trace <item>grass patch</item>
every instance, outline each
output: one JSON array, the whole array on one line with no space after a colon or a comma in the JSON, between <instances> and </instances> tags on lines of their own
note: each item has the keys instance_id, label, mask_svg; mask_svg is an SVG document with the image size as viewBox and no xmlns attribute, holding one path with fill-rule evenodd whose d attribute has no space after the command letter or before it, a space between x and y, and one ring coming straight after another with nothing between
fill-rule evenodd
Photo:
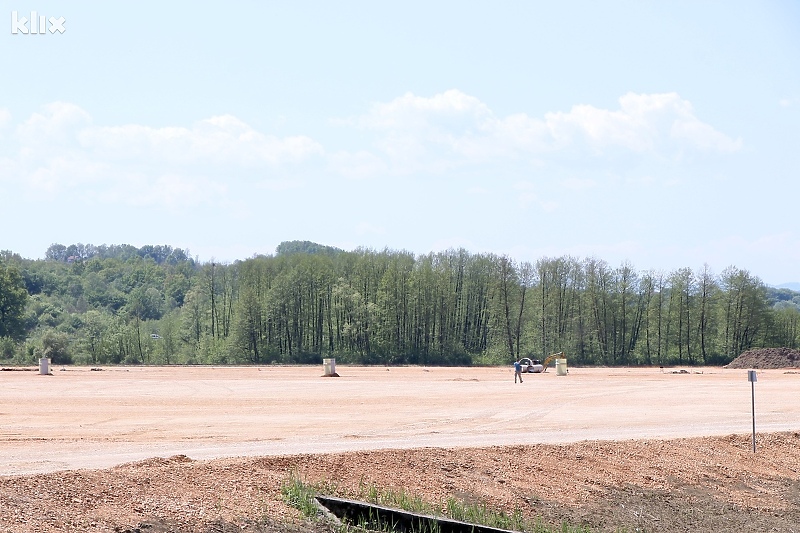
<instances>
[{"instance_id":1,"label":"grass patch","mask_svg":"<svg viewBox=\"0 0 800 533\"><path fill-rule=\"evenodd\" d=\"M314 498L318 490L301 480L294 474L294 473L289 476L289 478L281 484L281 494L289 505L299 510L306 518L314 518L317 514L317 508L314 502Z\"/></svg>"},{"instance_id":2,"label":"grass patch","mask_svg":"<svg viewBox=\"0 0 800 533\"><path fill-rule=\"evenodd\" d=\"M371 484L360 483L356 494L341 494L346 498L364 501L376 505L444 518L526 533L592 533L591 529L585 526L576 526L563 522L559 527L546 524L539 518L531 520L524 517L521 509L517 508L510 513L490 507L486 502L472 503L449 497L446 501L434 504L404 490L386 490ZM316 494L336 495L337 487L329 483L309 484L299 478L295 472L281 486L281 493L289 504L298 509L306 518L315 519L318 515L318 509L314 500ZM382 524L378 531L392 531L391 524ZM366 524L355 524L354 527L362 527Z\"/></svg>"}]
</instances>

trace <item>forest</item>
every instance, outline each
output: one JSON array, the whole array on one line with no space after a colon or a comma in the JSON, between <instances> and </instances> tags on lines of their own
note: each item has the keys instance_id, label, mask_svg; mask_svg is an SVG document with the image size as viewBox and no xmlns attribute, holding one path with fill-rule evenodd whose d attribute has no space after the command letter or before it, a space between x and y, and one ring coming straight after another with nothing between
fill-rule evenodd
<instances>
[{"instance_id":1,"label":"forest","mask_svg":"<svg viewBox=\"0 0 800 533\"><path fill-rule=\"evenodd\" d=\"M164 245L50 245L43 259L28 260L10 251L0 252L0 365L34 365L41 356L61 365L280 364L319 363L326 356L346 364L389 365L506 365L523 356L539 358L562 351L573 365L723 365L751 347L797 347L800 330L800 292L768 287L755 275L731 265L715 275L708 265L671 271L638 271L627 262L614 267L597 258L556 257L521 263L507 256L471 253L463 249L418 255L406 251L361 249L349 251L305 241L282 242L272 255L259 255L229 264L193 259L187 251Z\"/></svg>"}]
</instances>

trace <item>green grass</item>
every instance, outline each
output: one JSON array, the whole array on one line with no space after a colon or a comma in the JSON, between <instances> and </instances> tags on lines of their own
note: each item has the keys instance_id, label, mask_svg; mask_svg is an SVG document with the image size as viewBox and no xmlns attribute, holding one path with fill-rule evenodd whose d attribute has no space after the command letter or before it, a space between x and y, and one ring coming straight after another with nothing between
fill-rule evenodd
<instances>
[{"instance_id":1,"label":"green grass","mask_svg":"<svg viewBox=\"0 0 800 533\"><path fill-rule=\"evenodd\" d=\"M490 507L486 502L472 503L449 497L446 501L434 504L404 490L387 490L361 482L356 494L346 494L342 497L359 500L377 505L404 510L412 513L432 515L440 518L444 517L456 520L527 533L593 533L588 527L572 525L564 522L559 526L546 525L540 518L531 520L524 517L521 509L515 509L510 513ZM318 515L318 510L314 501L315 494L335 495L337 487L328 483L307 484L293 472L281 487L281 492L288 503L302 512L305 517L315 519ZM353 526L364 529L369 525L370 530L392 531L392 524L367 523ZM437 533L433 531L426 533Z\"/></svg>"},{"instance_id":2,"label":"green grass","mask_svg":"<svg viewBox=\"0 0 800 533\"><path fill-rule=\"evenodd\" d=\"M281 492L285 500L293 507L299 510L305 517L313 519L317 517L319 511L316 503L314 499L317 494L332 494L336 492L336 486L329 483L311 485L301 480L294 471L281 485Z\"/></svg>"}]
</instances>

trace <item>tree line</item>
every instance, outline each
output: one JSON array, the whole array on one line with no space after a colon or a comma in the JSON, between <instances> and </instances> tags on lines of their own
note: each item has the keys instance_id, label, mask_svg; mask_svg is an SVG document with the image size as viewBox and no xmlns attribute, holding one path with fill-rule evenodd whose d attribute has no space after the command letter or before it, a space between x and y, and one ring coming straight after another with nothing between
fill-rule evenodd
<instances>
[{"instance_id":1,"label":"tree line","mask_svg":"<svg viewBox=\"0 0 800 533\"><path fill-rule=\"evenodd\" d=\"M0 252L0 361L29 364L46 355L56 364L235 364L314 363L331 356L345 363L446 365L505 364L524 356L539 358L562 350L574 365L682 365L725 364L750 347L797 346L800 323L800 292L770 288L748 271L732 266L715 275L706 264L698 270L638 271L628 262L615 267L597 258L560 257L520 263L507 256L470 253L464 249L419 255L404 251L360 249L349 251L303 241L282 242L274 255L258 256L228 264L192 259L188 252L167 246L134 246L51 245L43 260L28 260L10 252Z\"/></svg>"}]
</instances>

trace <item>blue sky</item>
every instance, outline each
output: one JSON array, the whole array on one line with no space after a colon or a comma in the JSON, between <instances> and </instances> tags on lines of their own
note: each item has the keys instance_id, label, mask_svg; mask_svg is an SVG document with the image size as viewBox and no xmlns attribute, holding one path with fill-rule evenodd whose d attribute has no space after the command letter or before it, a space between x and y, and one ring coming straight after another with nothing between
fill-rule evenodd
<instances>
[{"instance_id":1,"label":"blue sky","mask_svg":"<svg viewBox=\"0 0 800 533\"><path fill-rule=\"evenodd\" d=\"M795 204L800 195L800 4L791 1L737 2L266 2L59 2L2 1L0 33L0 247L36 259L53 243L166 244L187 249L201 260L233 261L272 251L283 240L308 240L344 248L404 249L420 254L454 248L508 255L521 262L562 255L602 258L614 267L628 260L637 270L738 266L773 284L800 280L800 225ZM12 34L13 13L65 19L64 33Z\"/></svg>"}]
</instances>

